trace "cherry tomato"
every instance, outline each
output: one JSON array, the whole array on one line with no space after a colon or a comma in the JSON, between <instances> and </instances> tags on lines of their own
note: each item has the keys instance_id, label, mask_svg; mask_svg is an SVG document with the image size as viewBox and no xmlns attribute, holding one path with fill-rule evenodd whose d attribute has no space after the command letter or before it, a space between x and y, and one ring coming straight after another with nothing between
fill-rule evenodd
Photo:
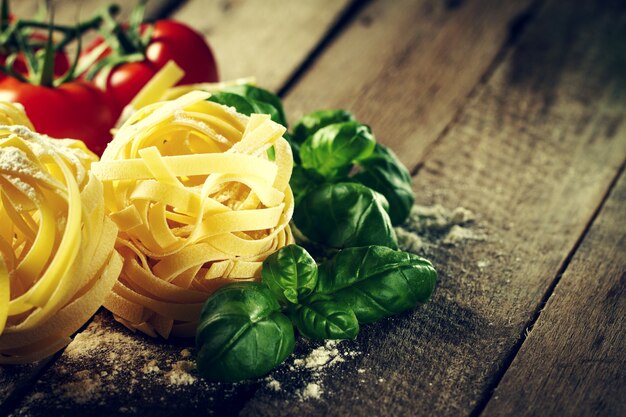
<instances>
[{"instance_id":1,"label":"cherry tomato","mask_svg":"<svg viewBox=\"0 0 626 417\"><path fill-rule=\"evenodd\" d=\"M184 24L171 20L160 20L152 25L153 30L151 38L145 49L145 60L138 62L131 62L118 65L111 72L102 71L96 78L96 84L105 88L113 98L120 112L134 97L148 81L155 74L170 60L175 61L185 72L185 76L178 84L187 84L218 81L218 73L215 59L209 46L201 34ZM86 51L92 50L101 43L103 39L96 39ZM144 24L139 27L141 32L146 31L149 25Z\"/></svg>"},{"instance_id":2,"label":"cherry tomato","mask_svg":"<svg viewBox=\"0 0 626 417\"><path fill-rule=\"evenodd\" d=\"M56 138L70 138L83 140L92 151L100 155L111 138L110 129L115 125L116 117L112 103L108 96L95 86L83 81L74 81L63 84L55 88L45 87L21 82L10 77L0 82L0 100L21 103L25 108L27 114L37 131Z\"/></svg>"}]
</instances>

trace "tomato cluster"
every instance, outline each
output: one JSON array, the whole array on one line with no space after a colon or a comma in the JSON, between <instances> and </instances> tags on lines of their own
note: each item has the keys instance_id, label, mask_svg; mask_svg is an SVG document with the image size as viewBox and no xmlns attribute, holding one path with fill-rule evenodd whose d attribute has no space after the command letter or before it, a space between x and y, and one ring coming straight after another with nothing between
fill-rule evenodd
<instances>
[{"instance_id":1,"label":"tomato cluster","mask_svg":"<svg viewBox=\"0 0 626 417\"><path fill-rule=\"evenodd\" d=\"M179 84L214 82L218 80L217 66L212 51L202 35L186 25L172 20L160 20L151 24L138 22L120 24L113 18L118 6L113 6L104 13L73 27L16 19L6 16L0 18L0 33L13 42L4 42L0 51L0 100L21 103L37 131L53 137L82 139L92 151L101 154L111 138L111 131L123 109L152 77L172 59L186 74ZM85 48L79 57L68 56L64 47L90 29L99 29L101 35ZM56 31L65 35L60 42L56 40ZM77 68L83 68L82 74Z\"/></svg>"}]
</instances>

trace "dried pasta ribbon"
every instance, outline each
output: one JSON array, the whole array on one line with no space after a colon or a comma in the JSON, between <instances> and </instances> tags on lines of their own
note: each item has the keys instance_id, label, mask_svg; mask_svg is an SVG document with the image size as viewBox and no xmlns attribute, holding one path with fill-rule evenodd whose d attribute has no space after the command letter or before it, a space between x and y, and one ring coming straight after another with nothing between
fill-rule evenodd
<instances>
[{"instance_id":1,"label":"dried pasta ribbon","mask_svg":"<svg viewBox=\"0 0 626 417\"><path fill-rule=\"evenodd\" d=\"M25 113L24 109L22 105L18 103L14 103L4 102L0 101L0 125L20 125L28 127L30 130L34 130L33 126L30 120Z\"/></svg>"},{"instance_id":2,"label":"dried pasta ribbon","mask_svg":"<svg viewBox=\"0 0 626 417\"><path fill-rule=\"evenodd\" d=\"M105 214L103 185L89 170L91 163L98 159L80 141L69 139L57 140L35 133L25 126L12 126L0 124L0 293L0 364L32 362L53 354L71 341L70 336L82 326L99 308L115 283L122 267L122 259L114 249L118 228ZM25 115L20 116L13 111L17 108L0 102L0 114L3 123L28 122Z\"/></svg>"},{"instance_id":3,"label":"dried pasta ribbon","mask_svg":"<svg viewBox=\"0 0 626 417\"><path fill-rule=\"evenodd\" d=\"M294 203L289 183L293 162L291 150L283 135L285 128L275 123L266 115L245 116L228 107L208 101L209 92L192 91L174 100L149 104L142 107L119 129L98 163L93 163L92 172L104 183L107 211L120 229L116 247L124 259L122 274L104 304L124 326L154 336L192 336L203 304L210 294L227 283L240 280L259 280L262 261L277 249L293 242L289 222L292 216ZM270 147L274 148L274 158L267 156Z\"/></svg>"}]
</instances>

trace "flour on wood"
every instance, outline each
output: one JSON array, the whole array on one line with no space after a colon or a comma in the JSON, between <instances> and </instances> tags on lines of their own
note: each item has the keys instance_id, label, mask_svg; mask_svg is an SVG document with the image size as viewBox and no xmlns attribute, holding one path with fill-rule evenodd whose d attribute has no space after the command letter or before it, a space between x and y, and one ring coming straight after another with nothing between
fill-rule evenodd
<instances>
[{"instance_id":1,"label":"flour on wood","mask_svg":"<svg viewBox=\"0 0 626 417\"><path fill-rule=\"evenodd\" d=\"M462 206L451 210L438 204L431 206L413 205L409 218L402 226L395 228L399 246L403 250L414 253L423 254L427 252L429 248L442 245L454 246L459 245L469 240L484 240L485 236L475 228L475 214Z\"/></svg>"},{"instance_id":2,"label":"flour on wood","mask_svg":"<svg viewBox=\"0 0 626 417\"><path fill-rule=\"evenodd\" d=\"M133 396L138 395L148 386L166 391L176 391L195 384L199 390L209 386L198 376L192 351L188 348L171 352L156 349L140 337L129 333L126 329L113 327L97 315L93 322L69 344L54 369L57 374L44 390L36 391L37 396L30 396L24 401L27 406L38 403L46 408L69 404L84 405L92 405L107 401L114 396L125 395Z\"/></svg>"},{"instance_id":3,"label":"flour on wood","mask_svg":"<svg viewBox=\"0 0 626 417\"><path fill-rule=\"evenodd\" d=\"M286 361L281 370L273 373L265 379L267 388L272 391L285 393L289 395L294 394L299 401L303 401L321 399L325 391L323 384L329 371L335 375L342 370L336 368L342 363L361 354L361 352L349 348L346 343L335 340L328 340L323 344L313 348L306 354L295 353Z\"/></svg>"}]
</instances>

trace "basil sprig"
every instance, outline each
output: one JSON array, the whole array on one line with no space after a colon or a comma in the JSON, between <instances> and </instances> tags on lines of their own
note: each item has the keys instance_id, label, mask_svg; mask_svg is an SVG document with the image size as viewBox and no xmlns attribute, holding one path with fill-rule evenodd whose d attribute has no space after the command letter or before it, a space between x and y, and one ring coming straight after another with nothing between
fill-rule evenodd
<instances>
[{"instance_id":1,"label":"basil sprig","mask_svg":"<svg viewBox=\"0 0 626 417\"><path fill-rule=\"evenodd\" d=\"M200 374L212 380L233 381L261 376L280 364L294 349L294 327L305 337L319 340L356 338L361 326L410 309L428 300L435 287L437 273L430 262L416 255L399 251L393 226L405 222L414 201L410 174L394 153L376 140L369 127L358 122L351 113L344 110L322 110L303 116L296 125L291 136L286 134L294 155L294 166L290 182L295 202L294 223L310 245L329 257L318 265L305 249L296 245L287 245L265 259L261 273L262 284L250 283L232 284L217 291L205 304L197 330L198 367ZM287 128L287 123L280 99L267 91L252 85L230 87L211 96L210 100L233 107L243 114L264 113Z\"/></svg>"},{"instance_id":2,"label":"basil sprig","mask_svg":"<svg viewBox=\"0 0 626 417\"><path fill-rule=\"evenodd\" d=\"M418 256L381 246L372 246L344 249L318 266L305 249L294 244L282 248L264 261L262 272L263 284L247 283L229 285L217 291L207 302L202 312L196 339L199 352L197 360L199 372L210 380L233 381L256 377L265 374L282 362L294 349L294 325L302 335L311 339L349 339L357 337L361 324L374 322L388 316L400 313L428 300L435 286L437 274L430 262Z\"/></svg>"}]
</instances>

